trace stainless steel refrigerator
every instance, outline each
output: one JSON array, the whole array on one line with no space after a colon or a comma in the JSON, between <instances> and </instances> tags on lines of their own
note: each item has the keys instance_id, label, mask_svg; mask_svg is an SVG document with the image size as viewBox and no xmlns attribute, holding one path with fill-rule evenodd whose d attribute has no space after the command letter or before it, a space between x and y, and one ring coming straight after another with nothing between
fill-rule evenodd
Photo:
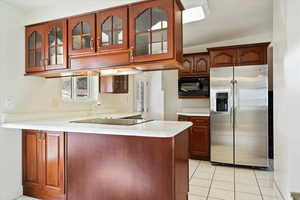
<instances>
[{"instance_id":1,"label":"stainless steel refrigerator","mask_svg":"<svg viewBox=\"0 0 300 200\"><path fill-rule=\"evenodd\" d=\"M211 162L239 165L261 167L268 167L269 163L268 158L268 65L261 65L255 66L242 66L210 68L210 102L211 124Z\"/></svg>"}]
</instances>

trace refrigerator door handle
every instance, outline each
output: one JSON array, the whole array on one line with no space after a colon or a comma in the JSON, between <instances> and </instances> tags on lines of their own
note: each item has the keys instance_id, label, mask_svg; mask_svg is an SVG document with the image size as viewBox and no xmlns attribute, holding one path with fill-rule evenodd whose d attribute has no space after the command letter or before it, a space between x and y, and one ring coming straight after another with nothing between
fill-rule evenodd
<instances>
[{"instance_id":1,"label":"refrigerator door handle","mask_svg":"<svg viewBox=\"0 0 300 200\"><path fill-rule=\"evenodd\" d=\"M235 89L234 94L234 105L235 103L234 108L235 117L234 119L234 123L236 123L238 108L239 110L239 104L238 89L238 81L236 80L234 80L234 91Z\"/></svg>"}]
</instances>

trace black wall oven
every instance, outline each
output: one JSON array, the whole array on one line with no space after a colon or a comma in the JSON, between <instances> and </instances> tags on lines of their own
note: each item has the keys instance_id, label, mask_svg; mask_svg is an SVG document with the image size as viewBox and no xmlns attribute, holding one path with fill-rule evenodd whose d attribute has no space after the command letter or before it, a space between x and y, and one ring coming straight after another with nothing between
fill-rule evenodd
<instances>
[{"instance_id":1,"label":"black wall oven","mask_svg":"<svg viewBox=\"0 0 300 200\"><path fill-rule=\"evenodd\" d=\"M209 98L209 89L210 87L209 82L209 78L207 77L182 77L184 78L180 78L178 82L178 93L179 97L205 97Z\"/></svg>"}]
</instances>

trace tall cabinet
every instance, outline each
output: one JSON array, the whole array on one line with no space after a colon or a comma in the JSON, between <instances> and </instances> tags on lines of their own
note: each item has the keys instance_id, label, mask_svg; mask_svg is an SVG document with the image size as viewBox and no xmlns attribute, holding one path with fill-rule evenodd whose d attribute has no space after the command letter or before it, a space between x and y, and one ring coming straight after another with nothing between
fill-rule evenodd
<instances>
[{"instance_id":1,"label":"tall cabinet","mask_svg":"<svg viewBox=\"0 0 300 200\"><path fill-rule=\"evenodd\" d=\"M22 140L23 146L23 191L24 195L30 196L43 199L52 199L61 200L65 199L65 182L64 175L65 177L64 166L65 153L64 140L64 133L60 132L43 131L27 130L23 130Z\"/></svg>"}]
</instances>

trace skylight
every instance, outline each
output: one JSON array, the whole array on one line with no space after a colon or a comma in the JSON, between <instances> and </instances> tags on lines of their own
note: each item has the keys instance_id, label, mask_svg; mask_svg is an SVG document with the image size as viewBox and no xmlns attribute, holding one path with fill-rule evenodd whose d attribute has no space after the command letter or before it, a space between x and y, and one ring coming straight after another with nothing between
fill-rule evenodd
<instances>
[{"instance_id":1,"label":"skylight","mask_svg":"<svg viewBox=\"0 0 300 200\"><path fill-rule=\"evenodd\" d=\"M184 10L183 13L183 23L185 24L193 22L198 21L205 19L206 16L204 10L202 6L197 6L199 7L196 7Z\"/></svg>"}]
</instances>

